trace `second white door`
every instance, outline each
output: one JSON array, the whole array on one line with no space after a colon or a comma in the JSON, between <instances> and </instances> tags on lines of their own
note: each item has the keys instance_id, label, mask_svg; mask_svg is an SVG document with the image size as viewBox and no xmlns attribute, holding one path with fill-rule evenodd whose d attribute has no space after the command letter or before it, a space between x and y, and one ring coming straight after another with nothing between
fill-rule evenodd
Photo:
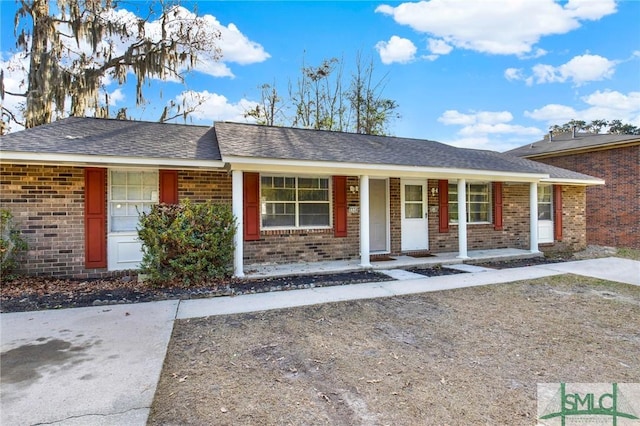
<instances>
[{"instance_id":1,"label":"second white door","mask_svg":"<svg viewBox=\"0 0 640 426\"><path fill-rule=\"evenodd\" d=\"M428 228L427 205L427 186L425 181L415 181L403 180L401 188L401 213L402 217L401 228L401 248L403 251L424 250L428 250Z\"/></svg>"}]
</instances>

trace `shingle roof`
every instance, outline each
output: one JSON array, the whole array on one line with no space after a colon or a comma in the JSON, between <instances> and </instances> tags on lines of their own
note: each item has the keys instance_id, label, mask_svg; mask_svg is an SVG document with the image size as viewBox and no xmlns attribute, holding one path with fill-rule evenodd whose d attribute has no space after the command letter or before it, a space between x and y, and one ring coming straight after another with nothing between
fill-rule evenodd
<instances>
[{"instance_id":1,"label":"shingle roof","mask_svg":"<svg viewBox=\"0 0 640 426\"><path fill-rule=\"evenodd\" d=\"M506 152L506 153L522 157L531 157L566 152L589 149L599 149L614 146L631 142L636 142L640 143L640 135L599 134L589 133L577 133L575 137L569 132L556 135L554 135L552 140L548 140L548 136L543 139L530 144L525 145Z\"/></svg>"},{"instance_id":2,"label":"shingle roof","mask_svg":"<svg viewBox=\"0 0 640 426\"><path fill-rule=\"evenodd\" d=\"M226 122L217 122L214 127L105 119L72 117L0 137L0 151L10 151L31 154L59 154L156 159L168 159L202 161L225 161L225 157L256 158L297 162L310 161L317 162L435 168L517 173L546 174L557 179L594 180L590 176L506 154L490 151L458 148L434 141L404 138L267 126Z\"/></svg>"},{"instance_id":3,"label":"shingle roof","mask_svg":"<svg viewBox=\"0 0 640 426\"><path fill-rule=\"evenodd\" d=\"M52 123L2 136L0 140L0 151L12 151L32 153L89 155L146 158L170 158L190 160L220 160L221 158L215 138L215 131L209 126L197 126L108 119L70 117Z\"/></svg>"},{"instance_id":4,"label":"shingle roof","mask_svg":"<svg viewBox=\"0 0 640 426\"><path fill-rule=\"evenodd\" d=\"M215 127L223 158L227 156L237 157L351 163L362 163L366 164L467 169L503 172L534 173L547 173L554 178L592 180L590 176L528 160L492 151L459 148L433 141L394 137L363 135L359 134L264 126L225 122L216 122Z\"/></svg>"}]
</instances>

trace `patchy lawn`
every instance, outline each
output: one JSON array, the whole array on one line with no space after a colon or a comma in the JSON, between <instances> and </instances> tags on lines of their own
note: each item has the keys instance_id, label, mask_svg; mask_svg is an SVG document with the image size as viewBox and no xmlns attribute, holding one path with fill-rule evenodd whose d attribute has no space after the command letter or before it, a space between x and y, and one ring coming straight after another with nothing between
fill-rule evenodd
<instances>
[{"instance_id":1,"label":"patchy lawn","mask_svg":"<svg viewBox=\"0 0 640 426\"><path fill-rule=\"evenodd\" d=\"M148 424L291 425L481 424L535 425L537 383L574 382L640 382L640 287L566 275L536 280L400 297L337 303L275 311L176 321Z\"/></svg>"}]
</instances>

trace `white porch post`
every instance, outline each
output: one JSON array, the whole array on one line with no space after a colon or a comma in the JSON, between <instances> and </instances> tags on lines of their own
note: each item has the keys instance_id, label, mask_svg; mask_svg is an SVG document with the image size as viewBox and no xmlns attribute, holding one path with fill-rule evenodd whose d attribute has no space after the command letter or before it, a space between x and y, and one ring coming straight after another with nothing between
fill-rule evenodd
<instances>
[{"instance_id":1,"label":"white porch post","mask_svg":"<svg viewBox=\"0 0 640 426\"><path fill-rule=\"evenodd\" d=\"M243 264L243 184L243 172L239 170L232 170L232 211L237 221L237 228L234 240L235 249L234 254L234 276L239 277L244 277Z\"/></svg>"},{"instance_id":2,"label":"white porch post","mask_svg":"<svg viewBox=\"0 0 640 426\"><path fill-rule=\"evenodd\" d=\"M467 246L467 223L466 192L466 179L459 179L457 184L458 192L458 223L459 253L457 257L463 259L468 259Z\"/></svg>"},{"instance_id":3,"label":"white porch post","mask_svg":"<svg viewBox=\"0 0 640 426\"><path fill-rule=\"evenodd\" d=\"M531 182L530 185L530 253L539 253L538 244L538 197L537 182Z\"/></svg>"},{"instance_id":4,"label":"white porch post","mask_svg":"<svg viewBox=\"0 0 640 426\"><path fill-rule=\"evenodd\" d=\"M360 198L360 247L361 267L371 267L370 259L369 218L370 213L369 208L369 176L364 175L360 177L360 186L359 190Z\"/></svg>"}]
</instances>

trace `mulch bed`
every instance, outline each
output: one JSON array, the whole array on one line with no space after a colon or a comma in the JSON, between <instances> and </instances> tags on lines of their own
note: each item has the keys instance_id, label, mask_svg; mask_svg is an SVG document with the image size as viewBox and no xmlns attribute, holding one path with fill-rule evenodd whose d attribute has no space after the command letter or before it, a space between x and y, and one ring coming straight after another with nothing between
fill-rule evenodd
<instances>
[{"instance_id":1,"label":"mulch bed","mask_svg":"<svg viewBox=\"0 0 640 426\"><path fill-rule=\"evenodd\" d=\"M147 302L163 300L192 299L222 296L232 296L273 291L282 291L306 288L354 284L368 282L393 281L389 276L375 271L356 271L331 274L301 275L263 279L230 279L204 285L188 286L178 284L162 287L156 287L138 282L136 275L113 278L89 280L57 279L42 277L23 277L0 283L0 312L4 313L119 304ZM480 263L477 265L499 269L560 262L572 259L540 257L536 258L486 263ZM457 270L437 266L406 268L408 271L427 276L436 276L465 273Z\"/></svg>"},{"instance_id":2,"label":"mulch bed","mask_svg":"<svg viewBox=\"0 0 640 426\"><path fill-rule=\"evenodd\" d=\"M115 278L87 280L57 279L42 277L23 277L0 283L0 312L4 313L68 308L157 301L161 300L192 299L222 296L233 296L256 293L372 282L390 281L394 279L379 272L365 271L355 271L334 274L302 275L261 279L231 279L203 285L188 286L177 284L161 287L137 282L137 276L127 276Z\"/></svg>"}]
</instances>

